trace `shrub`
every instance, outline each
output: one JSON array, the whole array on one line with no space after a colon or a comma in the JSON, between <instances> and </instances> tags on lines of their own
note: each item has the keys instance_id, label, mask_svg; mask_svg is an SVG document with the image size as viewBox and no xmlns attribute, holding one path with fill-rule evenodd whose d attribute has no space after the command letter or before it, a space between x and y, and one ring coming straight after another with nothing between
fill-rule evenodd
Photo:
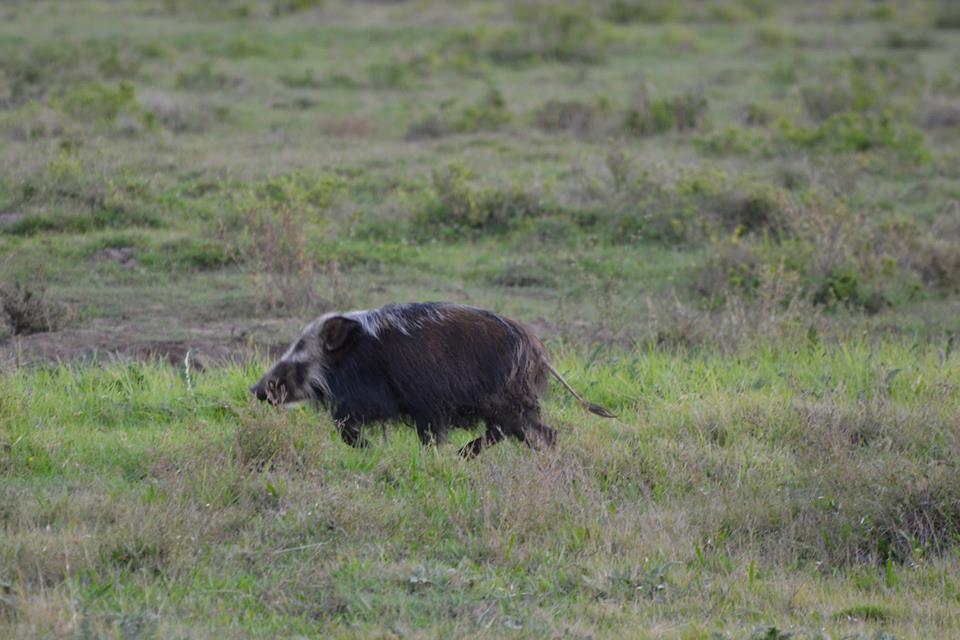
<instances>
[{"instance_id":1,"label":"shrub","mask_svg":"<svg viewBox=\"0 0 960 640\"><path fill-rule=\"evenodd\" d=\"M533 113L533 122L536 127L544 131L551 132L568 131L579 134L589 131L595 123L599 113L603 111L603 105L596 105L577 100L571 100L567 101L550 99Z\"/></svg>"},{"instance_id":2,"label":"shrub","mask_svg":"<svg viewBox=\"0 0 960 640\"><path fill-rule=\"evenodd\" d=\"M333 204L341 182L333 176L308 177L301 175L275 177L242 195L236 213L221 220L220 234L232 259L252 275L262 306L271 310L281 309L295 313L307 313L331 306L333 301L323 298L318 289L319 265L310 248L311 242L321 239L328 223L323 214ZM232 230L239 227L239 235Z\"/></svg>"},{"instance_id":3,"label":"shrub","mask_svg":"<svg viewBox=\"0 0 960 640\"><path fill-rule=\"evenodd\" d=\"M431 174L433 193L424 206L414 214L413 222L415 227L429 237L436 237L438 229L442 234L455 235L462 232L485 233L499 233L510 229L522 220L546 215L546 208L539 195L518 187L500 188L480 188L469 185L473 174L462 164L452 164L443 169L435 170Z\"/></svg>"},{"instance_id":4,"label":"shrub","mask_svg":"<svg viewBox=\"0 0 960 640\"><path fill-rule=\"evenodd\" d=\"M772 185L747 178L732 179L721 171L692 168L681 171L677 177L669 178L639 167L629 156L617 148L606 155L606 174L597 177L581 174L580 189L569 196L578 212L575 216L581 226L599 231L611 243L628 243L641 240L658 242L667 245L700 245L718 233L725 234L768 236L776 241L790 234L784 195Z\"/></svg>"},{"instance_id":5,"label":"shrub","mask_svg":"<svg viewBox=\"0 0 960 640\"><path fill-rule=\"evenodd\" d=\"M695 270L691 287L695 293L708 301L708 306L714 308L723 302L729 293L742 294L749 294L760 285L760 271L765 262L756 245L733 236L728 236L711 246L708 259L702 268Z\"/></svg>"},{"instance_id":6,"label":"shrub","mask_svg":"<svg viewBox=\"0 0 960 640\"><path fill-rule=\"evenodd\" d=\"M610 21L623 24L635 22L654 23L662 23L673 19L677 16L678 10L676 3L666 0L615 0L607 7L606 16Z\"/></svg>"},{"instance_id":7,"label":"shrub","mask_svg":"<svg viewBox=\"0 0 960 640\"><path fill-rule=\"evenodd\" d=\"M680 25L671 25L663 30L660 37L660 43L665 49L680 53L694 53L700 51L701 47L697 33L690 28Z\"/></svg>"},{"instance_id":8,"label":"shrub","mask_svg":"<svg viewBox=\"0 0 960 640\"><path fill-rule=\"evenodd\" d=\"M785 141L794 145L812 148L823 148L838 152L860 152L878 149L892 150L906 160L922 163L931 161L931 155L922 134L909 124L896 118L893 113L886 111L879 114L866 114L858 112L846 112L833 115L820 125L812 127L799 126L784 121L779 124L779 135Z\"/></svg>"},{"instance_id":9,"label":"shrub","mask_svg":"<svg viewBox=\"0 0 960 640\"><path fill-rule=\"evenodd\" d=\"M273 0L272 11L273 15L283 15L295 13L313 9L322 9L326 3L325 0Z\"/></svg>"},{"instance_id":10,"label":"shrub","mask_svg":"<svg viewBox=\"0 0 960 640\"><path fill-rule=\"evenodd\" d=\"M665 99L652 99L647 83L641 83L633 95L631 103L625 115L624 125L627 130L635 135L646 136L672 131L684 131L698 128L704 120L709 105L702 89L691 90Z\"/></svg>"},{"instance_id":11,"label":"shrub","mask_svg":"<svg viewBox=\"0 0 960 640\"><path fill-rule=\"evenodd\" d=\"M304 473L314 468L314 461L319 457L329 437L311 421L296 420L287 411L277 411L270 407L260 404L247 407L238 416L240 424L236 431L233 455L240 467L262 471L283 471L295 473ZM273 487L273 493L280 488Z\"/></svg>"},{"instance_id":12,"label":"shrub","mask_svg":"<svg viewBox=\"0 0 960 640\"><path fill-rule=\"evenodd\" d=\"M763 133L753 130L729 125L720 131L716 131L696 137L693 142L704 154L721 156L730 155L744 155L765 149L766 145L766 138Z\"/></svg>"},{"instance_id":13,"label":"shrub","mask_svg":"<svg viewBox=\"0 0 960 640\"><path fill-rule=\"evenodd\" d=\"M934 26L939 29L960 29L960 6L951 0L940 0L938 12L934 22Z\"/></svg>"},{"instance_id":14,"label":"shrub","mask_svg":"<svg viewBox=\"0 0 960 640\"><path fill-rule=\"evenodd\" d=\"M927 100L921 107L918 118L920 125L927 129L952 128L960 127L960 101L956 100Z\"/></svg>"},{"instance_id":15,"label":"shrub","mask_svg":"<svg viewBox=\"0 0 960 640\"><path fill-rule=\"evenodd\" d=\"M32 212L4 228L4 232L19 235L30 235L42 231L75 231L82 232L104 227L147 226L159 226L161 221L154 206L149 206L151 195L144 180L131 178L125 179L122 174L115 172L108 176L106 171L87 158L83 158L73 152L63 150L48 162L39 174L26 176L20 186L20 204L34 208L38 212Z\"/></svg>"},{"instance_id":16,"label":"shrub","mask_svg":"<svg viewBox=\"0 0 960 640\"><path fill-rule=\"evenodd\" d=\"M821 122L836 114L854 109L854 97L848 87L839 83L828 83L809 84L801 89L801 100L806 114L815 121ZM858 110L862 110L873 103L873 97L862 96L858 103ZM865 102L869 99L869 103Z\"/></svg>"},{"instance_id":17,"label":"shrub","mask_svg":"<svg viewBox=\"0 0 960 640\"><path fill-rule=\"evenodd\" d=\"M101 120L107 122L113 122L123 111L134 111L139 112L140 106L136 99L135 87L124 80L115 88L99 84L86 85L78 88L66 96L64 103L67 112L76 117L87 120Z\"/></svg>"},{"instance_id":18,"label":"shrub","mask_svg":"<svg viewBox=\"0 0 960 640\"><path fill-rule=\"evenodd\" d=\"M332 74L325 77L319 77L312 69L306 69L301 73L295 74L287 73L283 73L278 76L278 80L285 86L289 88L302 89L341 88L356 88L363 84L348 75L340 74ZM368 68L368 74L373 74L372 67Z\"/></svg>"},{"instance_id":19,"label":"shrub","mask_svg":"<svg viewBox=\"0 0 960 640\"><path fill-rule=\"evenodd\" d=\"M64 325L68 314L67 307L46 297L45 289L41 286L25 284L18 281L13 283L0 286L0 307L6 323L14 335L24 335L58 330Z\"/></svg>"},{"instance_id":20,"label":"shrub","mask_svg":"<svg viewBox=\"0 0 960 640\"><path fill-rule=\"evenodd\" d=\"M411 72L407 64L401 61L390 61L388 62L373 64L368 67L368 76L372 87L376 88L397 89L409 88Z\"/></svg>"},{"instance_id":21,"label":"shrub","mask_svg":"<svg viewBox=\"0 0 960 640\"><path fill-rule=\"evenodd\" d=\"M842 304L853 307L861 308L869 313L877 313L888 303L880 292L867 290L860 276L854 270L844 270L830 273L818 284L813 293L812 300L814 304L821 305L828 308L832 308L837 304Z\"/></svg>"},{"instance_id":22,"label":"shrub","mask_svg":"<svg viewBox=\"0 0 960 640\"><path fill-rule=\"evenodd\" d=\"M492 86L474 104L459 107L455 101L450 101L441 105L438 111L412 124L406 134L407 139L420 139L441 137L447 135L472 133L497 130L511 121L512 116L500 91Z\"/></svg>"},{"instance_id":23,"label":"shrub","mask_svg":"<svg viewBox=\"0 0 960 640\"><path fill-rule=\"evenodd\" d=\"M213 127L216 123L224 121L229 115L230 111L228 107L178 98L161 93L151 92L143 95L141 101L145 114L160 126L174 133L197 133L206 131Z\"/></svg>"},{"instance_id":24,"label":"shrub","mask_svg":"<svg viewBox=\"0 0 960 640\"><path fill-rule=\"evenodd\" d=\"M520 27L499 32L486 47L486 54L494 63L508 65L532 63L539 60L566 63L598 63L604 61L606 48L599 35L599 27L586 5L571 5L558 3L524 2L516 7L516 19Z\"/></svg>"},{"instance_id":25,"label":"shrub","mask_svg":"<svg viewBox=\"0 0 960 640\"><path fill-rule=\"evenodd\" d=\"M176 81L177 86L184 89L198 91L217 91L237 85L239 81L215 70L209 62L204 61L192 67L182 70L177 74Z\"/></svg>"},{"instance_id":26,"label":"shrub","mask_svg":"<svg viewBox=\"0 0 960 640\"><path fill-rule=\"evenodd\" d=\"M62 136L71 129L68 116L58 109L33 101L20 108L0 113L0 129L16 140L28 141Z\"/></svg>"},{"instance_id":27,"label":"shrub","mask_svg":"<svg viewBox=\"0 0 960 640\"><path fill-rule=\"evenodd\" d=\"M797 35L775 24L767 23L756 28L753 33L753 45L766 48L780 48L797 45L798 40Z\"/></svg>"},{"instance_id":28,"label":"shrub","mask_svg":"<svg viewBox=\"0 0 960 640\"><path fill-rule=\"evenodd\" d=\"M929 34L925 33L908 33L900 31L890 31L885 34L883 42L886 47L892 49L927 49L932 47L934 43Z\"/></svg>"}]
</instances>

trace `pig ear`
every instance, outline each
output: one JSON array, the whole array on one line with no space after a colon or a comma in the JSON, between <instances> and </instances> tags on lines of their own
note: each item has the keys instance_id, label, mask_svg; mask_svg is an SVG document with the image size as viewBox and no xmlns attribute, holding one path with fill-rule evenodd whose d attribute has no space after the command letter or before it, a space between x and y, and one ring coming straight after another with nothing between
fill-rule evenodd
<instances>
[{"instance_id":1,"label":"pig ear","mask_svg":"<svg viewBox=\"0 0 960 640\"><path fill-rule=\"evenodd\" d=\"M320 330L320 342L323 346L324 351L329 352L333 352L339 350L345 346L354 331L360 328L360 323L342 316L334 316L324 322Z\"/></svg>"}]
</instances>

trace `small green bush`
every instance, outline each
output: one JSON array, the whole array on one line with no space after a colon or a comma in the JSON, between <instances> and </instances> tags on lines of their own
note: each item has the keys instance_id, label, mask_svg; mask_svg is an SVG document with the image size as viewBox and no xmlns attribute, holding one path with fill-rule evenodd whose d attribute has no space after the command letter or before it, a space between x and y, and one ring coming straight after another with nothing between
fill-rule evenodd
<instances>
[{"instance_id":1,"label":"small green bush","mask_svg":"<svg viewBox=\"0 0 960 640\"><path fill-rule=\"evenodd\" d=\"M762 151L766 148L766 138L763 133L750 129L733 126L728 126L721 130L698 136L694 139L694 143L700 151L707 155L723 156L734 155L746 155Z\"/></svg>"},{"instance_id":2,"label":"small green bush","mask_svg":"<svg viewBox=\"0 0 960 640\"><path fill-rule=\"evenodd\" d=\"M652 99L647 83L642 83L634 95L624 117L624 126L627 131L639 136L648 136L673 131L679 132L696 129L704 122L708 107L708 102L702 90L698 89L692 90L664 99Z\"/></svg>"},{"instance_id":3,"label":"small green bush","mask_svg":"<svg viewBox=\"0 0 960 640\"><path fill-rule=\"evenodd\" d=\"M498 130L512 120L512 115L501 92L495 88L490 88L473 104L460 107L456 101L449 101L441 105L438 111L414 123L409 127L406 135L407 139L419 139L434 138L454 134L463 134Z\"/></svg>"},{"instance_id":4,"label":"small green bush","mask_svg":"<svg viewBox=\"0 0 960 640\"><path fill-rule=\"evenodd\" d=\"M606 9L606 18L614 23L626 24L635 22L652 23L658 24L672 20L677 17L679 9L677 3L667 0L613 0Z\"/></svg>"},{"instance_id":5,"label":"small green bush","mask_svg":"<svg viewBox=\"0 0 960 640\"><path fill-rule=\"evenodd\" d=\"M6 233L17 235L32 235L45 231L61 231L84 232L104 227L118 228L134 226L160 227L162 220L158 213L158 204L144 181L136 178L125 179L119 175L107 175L105 171L89 160L67 151L63 151L53 157L39 173L27 176L20 185L20 204L31 209L30 213L2 229Z\"/></svg>"},{"instance_id":6,"label":"small green bush","mask_svg":"<svg viewBox=\"0 0 960 640\"><path fill-rule=\"evenodd\" d=\"M877 149L891 150L906 160L923 163L931 161L931 154L921 133L908 123L897 119L890 111L877 114L866 114L858 112L847 112L835 114L818 126L806 127L782 121L779 127L779 134L784 141L799 146L811 148L822 148L837 152L862 152Z\"/></svg>"},{"instance_id":7,"label":"small green bush","mask_svg":"<svg viewBox=\"0 0 960 640\"><path fill-rule=\"evenodd\" d=\"M766 23L757 27L753 33L753 44L758 47L774 49L795 46L799 40L795 34L776 24L772 23Z\"/></svg>"},{"instance_id":8,"label":"small green bush","mask_svg":"<svg viewBox=\"0 0 960 640\"><path fill-rule=\"evenodd\" d=\"M573 5L557 3L523 2L516 7L516 19L520 26L500 31L487 43L485 52L492 62L503 65L527 64L538 61L554 61L562 63L596 64L604 61L606 54L606 46L601 37L597 23L586 5Z\"/></svg>"},{"instance_id":9,"label":"small green bush","mask_svg":"<svg viewBox=\"0 0 960 640\"><path fill-rule=\"evenodd\" d=\"M562 100L550 99L533 113L533 122L536 127L544 131L551 132L567 131L579 134L586 133L596 124L598 118L605 110L605 104L594 104L578 100Z\"/></svg>"},{"instance_id":10,"label":"small green bush","mask_svg":"<svg viewBox=\"0 0 960 640\"><path fill-rule=\"evenodd\" d=\"M273 0L272 11L273 15L286 15L314 9L321 9L326 5L326 0Z\"/></svg>"},{"instance_id":11,"label":"small green bush","mask_svg":"<svg viewBox=\"0 0 960 640\"><path fill-rule=\"evenodd\" d=\"M454 237L465 232L475 234L501 233L510 229L524 220L546 215L548 209L538 194L517 187L501 188L485 187L475 187L470 184L473 175L464 165L454 163L443 169L434 170L431 176L433 193L424 206L414 213L413 224L418 233L427 237L448 236Z\"/></svg>"},{"instance_id":12,"label":"small green bush","mask_svg":"<svg viewBox=\"0 0 960 640\"><path fill-rule=\"evenodd\" d=\"M411 83L411 71L408 65L400 61L389 61L370 65L367 70L370 83L372 87L380 89L404 89L409 87Z\"/></svg>"},{"instance_id":13,"label":"small green bush","mask_svg":"<svg viewBox=\"0 0 960 640\"><path fill-rule=\"evenodd\" d=\"M236 85L239 81L223 73L216 71L209 62L205 61L182 70L176 75L176 84L179 88L196 91L219 91Z\"/></svg>"},{"instance_id":14,"label":"small green bush","mask_svg":"<svg viewBox=\"0 0 960 640\"><path fill-rule=\"evenodd\" d=\"M884 46L890 49L928 49L934 46L934 42L930 35L924 32L914 33L899 31L890 31L885 34L883 41Z\"/></svg>"},{"instance_id":15,"label":"small green bush","mask_svg":"<svg viewBox=\"0 0 960 640\"><path fill-rule=\"evenodd\" d=\"M107 122L114 122L123 111L138 111L140 107L137 101L135 87L128 82L122 81L114 88L109 86L98 84L85 85L76 89L67 95L64 100L64 106L68 113L78 118L86 120L101 120Z\"/></svg>"}]
</instances>

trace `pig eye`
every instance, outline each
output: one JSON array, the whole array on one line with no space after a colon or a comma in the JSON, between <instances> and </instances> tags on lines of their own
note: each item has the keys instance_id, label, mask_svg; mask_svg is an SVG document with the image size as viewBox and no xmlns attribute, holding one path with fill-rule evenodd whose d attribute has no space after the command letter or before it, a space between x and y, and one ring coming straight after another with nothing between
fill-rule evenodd
<instances>
[{"instance_id":1,"label":"pig eye","mask_svg":"<svg viewBox=\"0 0 960 640\"><path fill-rule=\"evenodd\" d=\"M299 352L304 350L306 345L305 344L303 337L296 342L294 349L294 351Z\"/></svg>"}]
</instances>

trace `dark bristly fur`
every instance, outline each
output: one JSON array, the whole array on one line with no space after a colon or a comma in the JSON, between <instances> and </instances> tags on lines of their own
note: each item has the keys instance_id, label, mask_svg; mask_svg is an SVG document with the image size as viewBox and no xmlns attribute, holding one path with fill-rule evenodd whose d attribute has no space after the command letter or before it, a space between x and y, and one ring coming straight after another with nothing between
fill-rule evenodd
<instances>
[{"instance_id":1,"label":"dark bristly fur","mask_svg":"<svg viewBox=\"0 0 960 640\"><path fill-rule=\"evenodd\" d=\"M485 310L447 303L415 303L387 306L379 309L327 314L309 324L287 352L251 390L259 399L276 404L303 401L330 406L343 439L352 446L365 446L361 428L367 423L407 416L414 423L422 443L440 442L451 428L468 427L482 420L487 432L462 448L460 453L469 457L509 436L530 444L554 444L555 430L541 422L540 398L552 373L589 411L608 418L614 414L586 401L549 365L543 343L524 325Z\"/></svg>"}]
</instances>

